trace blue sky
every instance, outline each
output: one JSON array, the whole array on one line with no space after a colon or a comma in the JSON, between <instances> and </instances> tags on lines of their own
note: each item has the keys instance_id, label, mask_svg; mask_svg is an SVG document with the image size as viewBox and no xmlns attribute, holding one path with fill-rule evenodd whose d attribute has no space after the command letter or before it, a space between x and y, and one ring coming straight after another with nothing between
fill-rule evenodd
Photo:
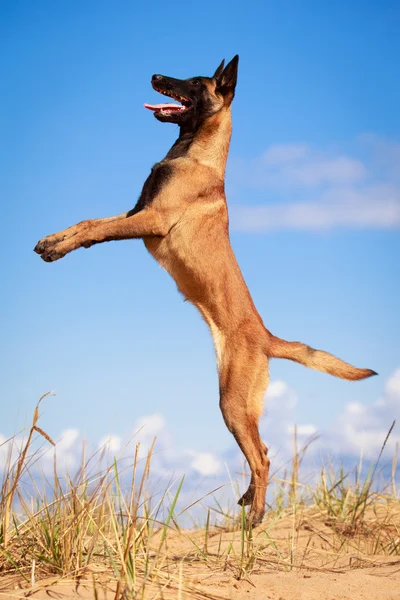
<instances>
[{"instance_id":1,"label":"blue sky","mask_svg":"<svg viewBox=\"0 0 400 600\"><path fill-rule=\"evenodd\" d=\"M213 73L222 58L240 54L239 80L233 108L233 136L227 174L232 243L253 297L267 327L282 338L299 340L334 353L356 365L377 370L381 376L353 385L281 360L271 363L271 376L283 398L295 394L290 421L328 431L353 406L374 407L387 385L398 391L396 370L400 365L399 289L400 223L400 84L396 72L400 46L400 9L397 2L262 2L244 3L228 2L176 5L162 3L49 1L2 1L0 8L0 48L1 54L0 175L3 204L1 324L1 403L0 434L9 435L25 424L37 399L49 389L57 392L43 404L41 426L56 439L65 431L77 431L95 444L109 434L124 440L144 417L168 432L168 443L179 451L222 454L234 446L219 413L216 368L210 335L194 308L183 302L172 281L147 254L140 241L113 243L75 252L56 264L44 264L32 250L38 239L81 220L120 213L133 207L152 164L162 158L178 134L175 126L159 124L142 104L159 100L149 84L153 72L179 77ZM380 418L389 427L400 406L388 401Z\"/></svg>"}]
</instances>

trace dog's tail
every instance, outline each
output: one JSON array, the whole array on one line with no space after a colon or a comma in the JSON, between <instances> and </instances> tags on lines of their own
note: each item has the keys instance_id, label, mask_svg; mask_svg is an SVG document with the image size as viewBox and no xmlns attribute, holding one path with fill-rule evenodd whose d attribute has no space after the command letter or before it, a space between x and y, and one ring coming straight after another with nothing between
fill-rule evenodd
<instances>
[{"instance_id":1,"label":"dog's tail","mask_svg":"<svg viewBox=\"0 0 400 600\"><path fill-rule=\"evenodd\" d=\"M327 352L314 349L300 342L289 342L271 334L268 345L267 352L268 356L272 358L279 358L288 359L299 363L307 367L330 374L337 377L349 380L360 380L377 374L374 370L357 368L349 364Z\"/></svg>"}]
</instances>

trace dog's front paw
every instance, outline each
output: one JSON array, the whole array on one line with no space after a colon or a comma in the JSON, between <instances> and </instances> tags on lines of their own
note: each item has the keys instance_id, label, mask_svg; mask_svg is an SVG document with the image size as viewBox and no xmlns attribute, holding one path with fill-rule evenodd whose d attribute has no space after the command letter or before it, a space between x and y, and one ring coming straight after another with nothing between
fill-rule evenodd
<instances>
[{"instance_id":1,"label":"dog's front paw","mask_svg":"<svg viewBox=\"0 0 400 600\"><path fill-rule=\"evenodd\" d=\"M61 242L66 238L66 234L65 230L63 231L49 235L39 241L36 245L34 249L35 252L41 255L45 252L51 247L55 246L57 243Z\"/></svg>"},{"instance_id":2,"label":"dog's front paw","mask_svg":"<svg viewBox=\"0 0 400 600\"><path fill-rule=\"evenodd\" d=\"M46 262L53 262L62 258L67 254L69 250L66 246L66 242L58 241L55 234L53 234L44 238L37 243L34 249L35 252L40 255L42 259Z\"/></svg>"},{"instance_id":3,"label":"dog's front paw","mask_svg":"<svg viewBox=\"0 0 400 600\"><path fill-rule=\"evenodd\" d=\"M90 247L94 242L85 238L83 234L90 227L91 221L84 221L66 229L47 236L39 241L33 250L42 257L41 258L47 262L52 262L61 258L73 250L83 245L86 247Z\"/></svg>"},{"instance_id":4,"label":"dog's front paw","mask_svg":"<svg viewBox=\"0 0 400 600\"><path fill-rule=\"evenodd\" d=\"M47 239L48 238L43 238L43 239L39 241L36 245L33 251L40 255L43 253L50 244Z\"/></svg>"},{"instance_id":5,"label":"dog's front paw","mask_svg":"<svg viewBox=\"0 0 400 600\"><path fill-rule=\"evenodd\" d=\"M46 262L54 262L64 257L66 253L61 251L58 247L60 245L56 244L46 248L41 252L39 253L41 258Z\"/></svg>"},{"instance_id":6,"label":"dog's front paw","mask_svg":"<svg viewBox=\"0 0 400 600\"><path fill-rule=\"evenodd\" d=\"M40 241L35 248L35 250L45 262L54 262L62 258L69 253L92 241L84 239L78 235L73 235L75 236L66 237L61 241L54 239L57 236L49 236Z\"/></svg>"}]
</instances>

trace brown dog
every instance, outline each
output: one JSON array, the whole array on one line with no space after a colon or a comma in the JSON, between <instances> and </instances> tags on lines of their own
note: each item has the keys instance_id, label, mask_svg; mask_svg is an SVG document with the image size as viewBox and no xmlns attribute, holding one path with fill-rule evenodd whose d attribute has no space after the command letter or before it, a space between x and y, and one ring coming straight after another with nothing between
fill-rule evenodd
<instances>
[{"instance_id":1,"label":"brown dog","mask_svg":"<svg viewBox=\"0 0 400 600\"><path fill-rule=\"evenodd\" d=\"M75 249L113 240L142 238L149 252L171 274L182 294L199 309L212 332L217 357L220 386L220 405L225 422L246 457L251 470L251 481L248 489L239 502L251 506L248 521L253 525L260 523L264 515L269 466L266 447L259 436L258 423L263 407L263 399L269 381L268 364L270 358L286 358L345 379L358 380L375 374L373 370L356 368L323 351L313 349L299 342L286 342L267 331L254 305L230 244L228 228L228 214L224 188L225 170L231 135L231 107L237 79L238 55L224 68L224 60L212 77L196 77L183 81L155 74L152 79L153 89L177 100L180 104L145 105L159 121L174 123L180 125L180 135L164 159L153 167L134 209L119 216L85 221L45 238L38 243L35 250L47 262L58 260Z\"/></svg>"}]
</instances>

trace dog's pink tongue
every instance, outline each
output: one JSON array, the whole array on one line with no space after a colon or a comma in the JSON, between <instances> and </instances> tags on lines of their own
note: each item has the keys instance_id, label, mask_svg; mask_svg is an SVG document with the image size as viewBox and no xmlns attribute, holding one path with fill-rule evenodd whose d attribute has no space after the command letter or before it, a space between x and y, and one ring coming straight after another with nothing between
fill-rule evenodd
<instances>
[{"instance_id":1,"label":"dog's pink tongue","mask_svg":"<svg viewBox=\"0 0 400 600\"><path fill-rule=\"evenodd\" d=\"M165 109L170 111L177 110L181 110L182 106L180 105L169 103L165 103L167 104L158 104L154 105L148 104L144 104L144 107L150 110L157 111Z\"/></svg>"}]
</instances>

